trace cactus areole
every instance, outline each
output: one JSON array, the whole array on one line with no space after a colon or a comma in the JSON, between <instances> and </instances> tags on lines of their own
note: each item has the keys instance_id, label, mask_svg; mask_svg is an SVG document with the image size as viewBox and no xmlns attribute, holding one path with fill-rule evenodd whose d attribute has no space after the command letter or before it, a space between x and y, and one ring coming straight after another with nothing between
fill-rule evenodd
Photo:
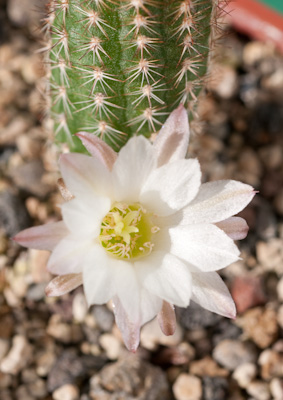
<instances>
[{"instance_id":1,"label":"cactus areole","mask_svg":"<svg viewBox=\"0 0 283 400\"><path fill-rule=\"evenodd\" d=\"M189 110L193 110L206 69L211 20L212 0L122 0L55 0L50 2L49 11L45 20L45 28L49 38L50 90L52 101L51 116L54 120L56 140L67 144L71 151L84 151L80 140L74 136L78 131L85 131L96 135L102 139L117 152L133 134L141 134L147 136L159 130L168 115L178 104L183 103Z\"/></svg>"}]
</instances>

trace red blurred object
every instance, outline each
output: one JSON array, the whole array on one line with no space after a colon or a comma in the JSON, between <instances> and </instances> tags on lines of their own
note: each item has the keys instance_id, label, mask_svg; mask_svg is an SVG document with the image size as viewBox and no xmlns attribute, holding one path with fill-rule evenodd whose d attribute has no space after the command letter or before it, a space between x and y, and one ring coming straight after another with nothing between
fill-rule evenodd
<instances>
[{"instance_id":1,"label":"red blurred object","mask_svg":"<svg viewBox=\"0 0 283 400\"><path fill-rule=\"evenodd\" d=\"M283 52L283 14L263 2L260 2L256 0L237 0L229 2L225 10L228 12L228 17L235 28L257 39L265 41L273 42L280 51Z\"/></svg>"},{"instance_id":2,"label":"red blurred object","mask_svg":"<svg viewBox=\"0 0 283 400\"><path fill-rule=\"evenodd\" d=\"M234 279L231 289L231 293L236 305L237 312L241 313L249 309L258 305L264 304L266 301L266 297L263 288L262 282L260 278L256 277L238 277Z\"/></svg>"}]
</instances>

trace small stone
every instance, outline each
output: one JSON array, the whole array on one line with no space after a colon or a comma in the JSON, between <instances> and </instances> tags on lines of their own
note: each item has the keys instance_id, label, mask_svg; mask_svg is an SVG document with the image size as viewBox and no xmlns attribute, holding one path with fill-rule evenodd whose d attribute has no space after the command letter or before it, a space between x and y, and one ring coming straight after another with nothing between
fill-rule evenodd
<instances>
[{"instance_id":1,"label":"small stone","mask_svg":"<svg viewBox=\"0 0 283 400\"><path fill-rule=\"evenodd\" d=\"M48 393L47 390L46 385L46 381L42 379L38 378L36 380L32 382L27 385L28 391L34 398L38 399L42 399L46 397Z\"/></svg>"},{"instance_id":2,"label":"small stone","mask_svg":"<svg viewBox=\"0 0 283 400\"><path fill-rule=\"evenodd\" d=\"M32 160L12 169L11 176L17 186L29 193L39 197L39 198L43 198L49 193L51 188L48 184L44 183L43 179L42 179L45 171L43 164L41 160L37 159L38 160Z\"/></svg>"},{"instance_id":3,"label":"small stone","mask_svg":"<svg viewBox=\"0 0 283 400\"><path fill-rule=\"evenodd\" d=\"M257 242L256 249L257 257L262 266L268 270L278 272L278 276L282 274L283 266L283 239L274 238L266 242Z\"/></svg>"},{"instance_id":4,"label":"small stone","mask_svg":"<svg viewBox=\"0 0 283 400\"><path fill-rule=\"evenodd\" d=\"M282 400L283 398L283 379L275 378L271 380L270 386L270 390L274 400Z\"/></svg>"},{"instance_id":5,"label":"small stone","mask_svg":"<svg viewBox=\"0 0 283 400\"><path fill-rule=\"evenodd\" d=\"M21 385L17 387L16 392L16 397L17 399L26 400L35 400L35 397L30 394L27 387L25 385Z\"/></svg>"},{"instance_id":6,"label":"small stone","mask_svg":"<svg viewBox=\"0 0 283 400\"><path fill-rule=\"evenodd\" d=\"M283 306L282 304L279 308L277 315L277 320L279 325L283 330Z\"/></svg>"},{"instance_id":7,"label":"small stone","mask_svg":"<svg viewBox=\"0 0 283 400\"><path fill-rule=\"evenodd\" d=\"M261 367L261 375L263 379L268 380L269 380L274 377L283 377L283 354L270 349L267 349L260 354L258 362Z\"/></svg>"},{"instance_id":8,"label":"small stone","mask_svg":"<svg viewBox=\"0 0 283 400\"><path fill-rule=\"evenodd\" d=\"M259 203L259 207L257 215L256 232L259 238L266 241L275 237L276 236L277 226L277 220L274 211L269 202L265 201L261 198L258 199L260 199Z\"/></svg>"},{"instance_id":9,"label":"small stone","mask_svg":"<svg viewBox=\"0 0 283 400\"><path fill-rule=\"evenodd\" d=\"M259 154L265 166L269 169L274 169L279 168L281 164L283 159L282 150L277 144L273 144L275 145L266 146L262 148L259 150Z\"/></svg>"},{"instance_id":10,"label":"small stone","mask_svg":"<svg viewBox=\"0 0 283 400\"><path fill-rule=\"evenodd\" d=\"M282 276L277 285L277 289L278 297L279 301L282 301L283 303L283 276Z\"/></svg>"},{"instance_id":11,"label":"small stone","mask_svg":"<svg viewBox=\"0 0 283 400\"><path fill-rule=\"evenodd\" d=\"M1 372L8 373L14 375L18 374L21 370L27 366L30 361L32 353L32 348L24 336L18 335L13 338L12 346L8 354L2 361L0 365Z\"/></svg>"},{"instance_id":12,"label":"small stone","mask_svg":"<svg viewBox=\"0 0 283 400\"><path fill-rule=\"evenodd\" d=\"M178 345L171 347L165 347L160 350L155 358L158 365L182 365L190 363L195 357L195 352L196 354L195 348L186 342L183 342Z\"/></svg>"},{"instance_id":13,"label":"small stone","mask_svg":"<svg viewBox=\"0 0 283 400\"><path fill-rule=\"evenodd\" d=\"M10 347L9 341L5 339L1 339L0 337L0 363L2 360L6 355L7 354Z\"/></svg>"},{"instance_id":14,"label":"small stone","mask_svg":"<svg viewBox=\"0 0 283 400\"><path fill-rule=\"evenodd\" d=\"M236 93L238 85L238 81L237 76L235 69L229 66L225 65L217 64L214 68L213 75L213 79L210 80L209 85L209 89L215 91L218 95L224 99L230 99Z\"/></svg>"},{"instance_id":15,"label":"small stone","mask_svg":"<svg viewBox=\"0 0 283 400\"><path fill-rule=\"evenodd\" d=\"M231 294L235 302L236 306L238 312L241 313L252 307L262 304L266 302L266 298L263 289L262 280L258 277L245 277L239 276L234 279L232 283L231 290Z\"/></svg>"},{"instance_id":16,"label":"small stone","mask_svg":"<svg viewBox=\"0 0 283 400\"><path fill-rule=\"evenodd\" d=\"M55 353L51 352L52 351L47 351L39 356L36 361L36 371L38 375L42 377L46 377L48 375L56 361L56 357Z\"/></svg>"},{"instance_id":17,"label":"small stone","mask_svg":"<svg viewBox=\"0 0 283 400\"><path fill-rule=\"evenodd\" d=\"M106 366L102 369L100 373L96 374L91 378L90 385L90 394L91 399L100 400L107 400L113 398L115 392L115 399L129 399L163 400L167 400L171 399L169 388L165 373L159 368L154 366L134 355L128 355L119 361Z\"/></svg>"},{"instance_id":18,"label":"small stone","mask_svg":"<svg viewBox=\"0 0 283 400\"><path fill-rule=\"evenodd\" d=\"M190 374L195 375L202 377L204 376L213 377L227 377L229 373L228 371L218 366L218 364L209 356L206 357L200 360L192 361L189 366L189 370Z\"/></svg>"},{"instance_id":19,"label":"small stone","mask_svg":"<svg viewBox=\"0 0 283 400\"><path fill-rule=\"evenodd\" d=\"M213 357L218 363L222 365L226 368L231 371L235 370L239 365L243 364L248 362L255 363L257 358L256 348L252 343L248 342L241 342L237 340L232 340L226 339L221 342L217 345L213 351Z\"/></svg>"},{"instance_id":20,"label":"small stone","mask_svg":"<svg viewBox=\"0 0 283 400\"><path fill-rule=\"evenodd\" d=\"M54 400L79 400L79 388L76 386L71 384L67 384L65 385L64 385L55 390L52 395Z\"/></svg>"},{"instance_id":21,"label":"small stone","mask_svg":"<svg viewBox=\"0 0 283 400\"><path fill-rule=\"evenodd\" d=\"M78 292L80 293L76 293L75 297L74 297L72 306L73 316L75 321L80 323L84 321L86 316L88 312L88 307L85 296L82 292Z\"/></svg>"},{"instance_id":22,"label":"small stone","mask_svg":"<svg viewBox=\"0 0 283 400\"><path fill-rule=\"evenodd\" d=\"M114 317L113 312L112 312L105 306L104 305L97 305L93 307L93 314L96 322L101 331L107 332L111 331L112 328L114 323Z\"/></svg>"},{"instance_id":23,"label":"small stone","mask_svg":"<svg viewBox=\"0 0 283 400\"><path fill-rule=\"evenodd\" d=\"M247 388L250 383L250 382L254 380L257 374L257 368L255 364L251 363L246 363L237 367L233 374L233 378L237 381L238 385L242 388Z\"/></svg>"},{"instance_id":24,"label":"small stone","mask_svg":"<svg viewBox=\"0 0 283 400\"><path fill-rule=\"evenodd\" d=\"M271 309L266 309L259 307L246 311L244 315L238 319L237 324L243 329L244 333L248 335L259 347L263 349L271 345L276 339L278 335L278 329L276 312Z\"/></svg>"},{"instance_id":25,"label":"small stone","mask_svg":"<svg viewBox=\"0 0 283 400\"><path fill-rule=\"evenodd\" d=\"M183 331L177 323L176 329L174 334L169 336L165 336L161 330L156 318L144 326L141 331L141 335L140 339L141 341L141 345L145 348L149 350L156 350L159 345L170 346L175 346L179 344L182 340L183 336Z\"/></svg>"},{"instance_id":26,"label":"small stone","mask_svg":"<svg viewBox=\"0 0 283 400\"><path fill-rule=\"evenodd\" d=\"M112 360L116 360L118 357L120 353L121 349L121 344L120 340L111 334L104 333L106 334L102 334L99 338L99 342L101 346L105 351L108 358L108 359Z\"/></svg>"},{"instance_id":27,"label":"small stone","mask_svg":"<svg viewBox=\"0 0 283 400\"><path fill-rule=\"evenodd\" d=\"M283 189L279 190L275 197L274 202L274 206L279 215L283 216Z\"/></svg>"},{"instance_id":28,"label":"small stone","mask_svg":"<svg viewBox=\"0 0 283 400\"><path fill-rule=\"evenodd\" d=\"M203 400L226 400L228 397L228 383L227 379L219 377L204 377L203 380ZM229 399L230 400L230 396Z\"/></svg>"},{"instance_id":29,"label":"small stone","mask_svg":"<svg viewBox=\"0 0 283 400\"><path fill-rule=\"evenodd\" d=\"M272 55L274 51L272 47L267 43L265 43L261 41L250 41L245 45L243 53L243 62L249 66L253 65L259 62L267 57L269 57Z\"/></svg>"},{"instance_id":30,"label":"small stone","mask_svg":"<svg viewBox=\"0 0 283 400\"><path fill-rule=\"evenodd\" d=\"M9 190L5 190L0 192L0 225L4 232L9 238L13 236L20 231L26 228L30 225L30 219L28 215L25 207L20 198L15 195Z\"/></svg>"},{"instance_id":31,"label":"small stone","mask_svg":"<svg viewBox=\"0 0 283 400\"><path fill-rule=\"evenodd\" d=\"M52 315L49 321L47 328L47 333L54 338L59 341L66 344L71 343L76 343L80 342L83 338L83 334L80 326L78 325L71 325L64 322L62 322L61 316L57 314L53 314L55 315Z\"/></svg>"},{"instance_id":32,"label":"small stone","mask_svg":"<svg viewBox=\"0 0 283 400\"><path fill-rule=\"evenodd\" d=\"M201 307L195 302L191 301L190 306L185 309L183 308L175 308L178 316L178 320L180 321L180 325L185 328L191 330L210 327L217 324L221 320L221 316L211 312Z\"/></svg>"},{"instance_id":33,"label":"small stone","mask_svg":"<svg viewBox=\"0 0 283 400\"><path fill-rule=\"evenodd\" d=\"M78 357L77 352L73 349L69 349L62 352L48 375L47 384L47 388L49 392L52 392L58 388L66 384L73 384L75 380L85 375L86 367L80 357Z\"/></svg>"},{"instance_id":34,"label":"small stone","mask_svg":"<svg viewBox=\"0 0 283 400\"><path fill-rule=\"evenodd\" d=\"M247 392L257 400L270 400L271 398L269 387L270 386L266 383L261 381L256 380L256 381L251 382L247 388Z\"/></svg>"},{"instance_id":35,"label":"small stone","mask_svg":"<svg viewBox=\"0 0 283 400\"><path fill-rule=\"evenodd\" d=\"M177 400L200 400L202 397L202 389L201 380L195 376L184 373L183 373L179 375L177 379L173 385L173 392L176 399Z\"/></svg>"}]
</instances>

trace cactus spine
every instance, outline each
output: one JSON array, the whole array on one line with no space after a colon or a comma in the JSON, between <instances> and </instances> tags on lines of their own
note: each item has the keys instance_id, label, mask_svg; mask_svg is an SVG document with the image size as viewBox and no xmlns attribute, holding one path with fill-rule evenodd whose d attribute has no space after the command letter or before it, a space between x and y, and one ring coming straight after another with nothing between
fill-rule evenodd
<instances>
[{"instance_id":1,"label":"cactus spine","mask_svg":"<svg viewBox=\"0 0 283 400\"><path fill-rule=\"evenodd\" d=\"M197 98L206 69L211 20L212 0L52 0L44 26L49 33L50 90L52 99L51 115L55 122L56 141L67 143L71 151L83 151L80 142L74 134L82 129L103 138L115 151L119 150L129 137L136 133L148 136L159 129L169 113L181 102L191 109Z\"/></svg>"}]
</instances>

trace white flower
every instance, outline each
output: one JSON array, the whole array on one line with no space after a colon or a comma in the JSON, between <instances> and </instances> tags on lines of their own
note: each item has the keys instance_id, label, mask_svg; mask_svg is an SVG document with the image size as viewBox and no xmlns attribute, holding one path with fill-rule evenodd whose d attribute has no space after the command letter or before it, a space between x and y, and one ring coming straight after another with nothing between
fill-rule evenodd
<instances>
[{"instance_id":1,"label":"white flower","mask_svg":"<svg viewBox=\"0 0 283 400\"><path fill-rule=\"evenodd\" d=\"M245 237L248 230L246 222L241 218L231 216L241 211L251 200L255 192L251 186L234 181L218 181L201 185L201 174L198 160L185 159L189 137L189 129L186 111L181 105L169 117L157 137L153 145L141 135L131 138L118 155L108 146L95 136L85 133L77 134L93 157L75 153L61 155L60 168L64 182L60 184L66 201L62 207L63 221L29 229L18 234L14 239L24 246L53 251L48 263L48 270L57 276L47 287L47 295L58 295L66 293L83 283L88 304L104 304L112 298L117 325L121 330L126 346L134 352L139 344L140 327L157 315L164 334L173 334L175 327L174 305L186 308L192 300L209 310L231 318L235 317L235 306L228 290L216 271L239 259L239 251L232 240Z\"/></svg>"}]
</instances>

